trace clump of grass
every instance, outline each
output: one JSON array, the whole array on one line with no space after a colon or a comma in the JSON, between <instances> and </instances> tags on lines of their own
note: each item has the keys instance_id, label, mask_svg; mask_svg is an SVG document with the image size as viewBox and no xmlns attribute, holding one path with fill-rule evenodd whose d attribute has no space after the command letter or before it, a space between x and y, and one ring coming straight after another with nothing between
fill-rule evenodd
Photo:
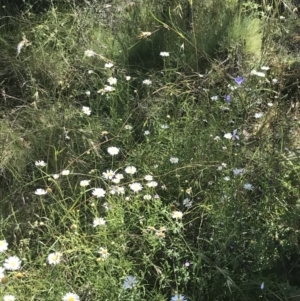
<instances>
[{"instance_id":1,"label":"clump of grass","mask_svg":"<svg viewBox=\"0 0 300 301\"><path fill-rule=\"evenodd\" d=\"M266 55L268 44L262 44L262 53L254 53L249 45L240 45L234 55L231 40L237 43L247 31L252 39L261 37L261 22L252 15L258 12L255 7L238 23L227 20L236 4L232 0L219 4L227 11L219 13L218 22L225 23L211 36L217 24L211 20L217 2L211 1L204 4L190 3L195 13L206 17L194 24L193 32L183 35L183 19L173 17L172 7L164 18L146 16L143 7L132 8L144 12L141 16L125 16L144 26L159 26L157 38L143 29L145 44L127 51L126 45L135 43L134 37L140 28L130 28L120 34L108 24L94 28L98 6L85 4L81 7L53 6L41 16L31 16L25 36L31 44L21 50L18 58L13 58L27 79L22 106L1 107L3 118L1 122L1 175L5 194L1 213L0 262L1 296L6 300L20 299L75 300L201 300L251 300L262 297L280 300L286 298L288 290L295 297L298 231L299 191L295 187L299 178L298 157L288 133L296 124L291 120L297 111L290 110L284 88L283 69L270 65ZM128 64L131 54L143 52L150 45L154 47L146 70L139 64L137 70ZM215 52L220 41L216 37L226 28L233 28L224 38L230 37L225 53ZM190 61L205 55L207 69L200 72ZM203 20L209 25L203 32L211 37L196 37ZM221 61L211 58L228 54L233 56ZM261 62L251 60L249 53L259 55ZM255 30L249 28L248 24L255 24ZM179 47L183 43L191 48ZM192 53L194 58L185 58Z\"/></svg>"}]
</instances>

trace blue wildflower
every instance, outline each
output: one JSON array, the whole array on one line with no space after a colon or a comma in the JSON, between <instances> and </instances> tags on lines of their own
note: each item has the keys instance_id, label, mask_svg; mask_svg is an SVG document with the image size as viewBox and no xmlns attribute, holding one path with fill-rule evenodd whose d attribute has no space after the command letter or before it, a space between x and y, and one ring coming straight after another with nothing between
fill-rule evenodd
<instances>
[{"instance_id":1,"label":"blue wildflower","mask_svg":"<svg viewBox=\"0 0 300 301\"><path fill-rule=\"evenodd\" d=\"M260 287L262 291L264 288L264 282L262 282Z\"/></svg>"},{"instance_id":2,"label":"blue wildflower","mask_svg":"<svg viewBox=\"0 0 300 301\"><path fill-rule=\"evenodd\" d=\"M237 134L237 129L235 129L232 134L232 139L236 139L239 140L239 136Z\"/></svg>"},{"instance_id":3,"label":"blue wildflower","mask_svg":"<svg viewBox=\"0 0 300 301\"><path fill-rule=\"evenodd\" d=\"M234 175L243 175L245 172L245 168L234 168L233 171Z\"/></svg>"},{"instance_id":4,"label":"blue wildflower","mask_svg":"<svg viewBox=\"0 0 300 301\"><path fill-rule=\"evenodd\" d=\"M176 294L177 295L174 295L171 299L171 301L187 301L186 297L185 296Z\"/></svg>"},{"instance_id":5,"label":"blue wildflower","mask_svg":"<svg viewBox=\"0 0 300 301\"><path fill-rule=\"evenodd\" d=\"M231 96L230 95L226 95L225 99L226 103L228 103L229 104L231 100Z\"/></svg>"},{"instance_id":6,"label":"blue wildflower","mask_svg":"<svg viewBox=\"0 0 300 301\"><path fill-rule=\"evenodd\" d=\"M186 208L190 208L192 206L193 202L193 201L188 198L187 198L183 200L183 204Z\"/></svg>"},{"instance_id":7,"label":"blue wildflower","mask_svg":"<svg viewBox=\"0 0 300 301\"><path fill-rule=\"evenodd\" d=\"M250 191L254 190L254 186L253 185L249 183L245 183L243 186L244 189L247 190L252 190Z\"/></svg>"},{"instance_id":8,"label":"blue wildflower","mask_svg":"<svg viewBox=\"0 0 300 301\"><path fill-rule=\"evenodd\" d=\"M136 286L137 282L137 280L135 276L130 276L130 275L126 277L124 281L123 286L126 289L131 289Z\"/></svg>"},{"instance_id":9,"label":"blue wildflower","mask_svg":"<svg viewBox=\"0 0 300 301\"><path fill-rule=\"evenodd\" d=\"M235 81L239 86L243 83L244 79L243 77L236 77L238 78L234 78Z\"/></svg>"}]
</instances>

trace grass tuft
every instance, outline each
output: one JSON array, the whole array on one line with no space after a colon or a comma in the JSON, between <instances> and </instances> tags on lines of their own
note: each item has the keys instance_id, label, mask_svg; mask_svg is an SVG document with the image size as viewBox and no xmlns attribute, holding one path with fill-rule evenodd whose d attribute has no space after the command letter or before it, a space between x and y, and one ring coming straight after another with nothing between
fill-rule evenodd
<instances>
[{"instance_id":1,"label":"grass tuft","mask_svg":"<svg viewBox=\"0 0 300 301\"><path fill-rule=\"evenodd\" d=\"M297 35L298 31L296 8L292 1L202 1L148 1L100 3L96 1L63 1L26 1L19 4L5 1L5 17L0 20L0 42L3 52L0 68L1 97L0 102L0 297L4 300L110 300L131 301L268 300L296 300L299 293L299 185L299 112Z\"/></svg>"}]
</instances>

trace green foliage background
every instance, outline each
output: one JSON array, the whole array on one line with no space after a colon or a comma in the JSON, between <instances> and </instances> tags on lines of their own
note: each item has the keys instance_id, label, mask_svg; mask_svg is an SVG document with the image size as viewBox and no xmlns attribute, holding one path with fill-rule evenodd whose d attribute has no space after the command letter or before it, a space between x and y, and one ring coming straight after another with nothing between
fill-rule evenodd
<instances>
[{"instance_id":1,"label":"green foliage background","mask_svg":"<svg viewBox=\"0 0 300 301\"><path fill-rule=\"evenodd\" d=\"M0 37L1 56L0 67L0 180L1 238L9 243L9 250L0 253L0 265L9 256L15 255L22 259L21 272L7 271L1 280L0 295L12 294L19 300L58 300L68 292L77 293L81 300L178 300L175 295L184 295L188 301L214 300L298 300L299 296L299 148L299 20L297 3L285 1L217 1L110 1L27 1L19 3L1 0ZM113 184L102 175L109 169L122 174L127 166L135 166L138 171L136 175L126 175L121 185L127 192L123 195L109 193ZM56 266L48 264L47 256L54 251L61 252L63 260ZM136 276L137 284L131 291L124 288L123 281L128 275ZM103 91L109 77L117 78L116 90L108 93ZM134 182L142 183L144 189L136 194L127 187ZM106 190L105 198L95 198L92 193L98 186ZM93 227L93 219L103 216L107 222L104 227ZM152 174L158 186L149 188L144 177ZM108 248L110 255L105 261L98 253L100 247ZM106 150L111 146L119 147L121 153L111 157ZM236 131L239 139L225 139L224 135ZM48 191L44 197L34 194L39 187ZM174 211L184 212L182 220L173 218ZM82 112L82 106L88 106L92 113L89 117ZM39 159L48 163L44 168L34 166ZM245 80L239 87L234 80L240 75ZM90 180L90 187L80 187L80 181ZM182 202L187 198L194 204L187 208ZM85 56L85 50L94 50L95 56ZM178 165L170 163L171 156L179 159ZM264 73L263 77L253 75L253 69ZM233 170L243 168L242 175L234 175ZM153 82L148 86L142 83L146 78ZM60 175L66 169L71 171L69 176ZM160 56L161 51L168 51L169 57ZM151 195L151 200L144 200L144 194ZM104 67L107 62L114 64L112 68ZM250 184L253 189L245 189L244 184ZM230 94L230 105L224 100Z\"/></svg>"}]
</instances>

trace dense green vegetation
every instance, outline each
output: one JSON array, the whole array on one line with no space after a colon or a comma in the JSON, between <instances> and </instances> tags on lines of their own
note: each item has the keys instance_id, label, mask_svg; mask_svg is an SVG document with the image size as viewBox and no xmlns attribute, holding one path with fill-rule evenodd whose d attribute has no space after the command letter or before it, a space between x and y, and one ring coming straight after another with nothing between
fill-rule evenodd
<instances>
[{"instance_id":1,"label":"dense green vegetation","mask_svg":"<svg viewBox=\"0 0 300 301\"><path fill-rule=\"evenodd\" d=\"M1 54L0 67L0 280L0 296L4 301L25 300L103 301L108 300L195 301L300 300L300 267L299 232L300 194L299 135L300 21L296 1L268 0L261 1L247 0L175 0L99 1L95 0L25 1L16 2L1 0L0 33Z\"/></svg>"}]
</instances>

